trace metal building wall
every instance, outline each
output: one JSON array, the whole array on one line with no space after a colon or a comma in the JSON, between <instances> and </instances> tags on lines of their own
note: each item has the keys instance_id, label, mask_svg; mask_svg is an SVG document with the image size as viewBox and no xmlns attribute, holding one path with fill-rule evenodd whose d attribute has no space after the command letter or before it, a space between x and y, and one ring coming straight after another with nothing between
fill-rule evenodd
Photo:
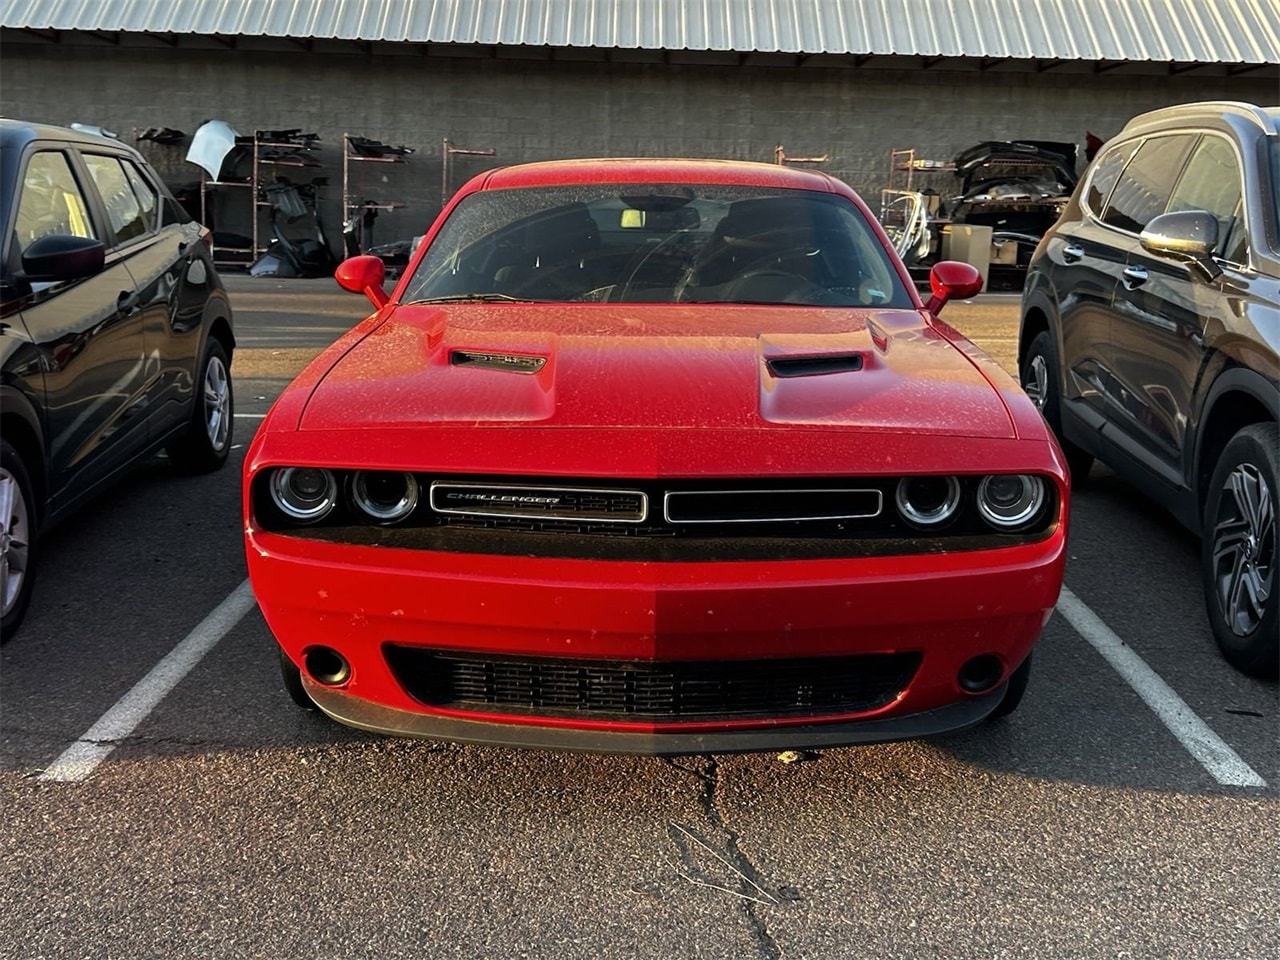
<instances>
[{"instance_id":1,"label":"metal building wall","mask_svg":"<svg viewBox=\"0 0 1280 960\"><path fill-rule=\"evenodd\" d=\"M987 70L790 68L518 58L412 56L389 44L365 53L115 46L86 40L74 53L75 69L69 70L66 44L6 43L0 62L0 110L7 115L62 123L77 121L104 125L128 137L132 130L164 125L192 132L204 119L224 119L241 131L298 127L321 134L321 172L329 181L322 210L330 238L337 245L343 167L338 147L344 132L417 148L406 166L361 165L353 191L362 199L405 202L405 209L381 215L374 225L375 243L421 234L440 205L442 190L489 166L566 156L699 156L772 161L780 143L789 157L829 156L821 168L849 182L874 203L886 181L889 149L915 147L922 156L944 159L983 139L1028 138L1082 142L1087 131L1109 137L1134 113L1172 103L1209 98L1276 100L1276 79L1268 74L1229 76ZM144 144L171 184L199 179L183 148ZM441 152L445 136L462 148L495 149L495 158L458 156L449 184L442 184ZM952 184L940 174L932 185L944 195Z\"/></svg>"}]
</instances>

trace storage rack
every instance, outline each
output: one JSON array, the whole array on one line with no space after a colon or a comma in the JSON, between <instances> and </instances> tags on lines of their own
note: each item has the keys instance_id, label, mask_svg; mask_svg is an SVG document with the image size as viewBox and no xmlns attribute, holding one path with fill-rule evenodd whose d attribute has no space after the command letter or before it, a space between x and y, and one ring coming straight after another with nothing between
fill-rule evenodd
<instances>
[{"instance_id":1,"label":"storage rack","mask_svg":"<svg viewBox=\"0 0 1280 960\"><path fill-rule=\"evenodd\" d=\"M352 163L378 163L405 164L411 149L403 147L388 147L385 155L371 155L357 151L353 146L353 140L358 139L386 147L385 144L343 133L343 207L342 222L344 230L353 217L369 211L390 211L403 208L406 204L398 201L378 202L360 198L357 180L352 167ZM360 253L368 248L363 222L358 231Z\"/></svg>"},{"instance_id":2,"label":"storage rack","mask_svg":"<svg viewBox=\"0 0 1280 960\"><path fill-rule=\"evenodd\" d=\"M308 134L297 140L278 139L265 131L256 131L252 137L238 138L237 145L250 146L252 160L251 175L248 180L221 180L210 178L207 172L202 171L200 189L201 222L209 225L210 200L223 188L248 191L250 199L250 246L232 246L215 244L213 248L214 263L219 266L250 266L267 247L261 240L260 211L272 205L263 195L263 177L266 170L281 167L315 168L321 165L307 154L317 148L314 142L319 139Z\"/></svg>"}]
</instances>

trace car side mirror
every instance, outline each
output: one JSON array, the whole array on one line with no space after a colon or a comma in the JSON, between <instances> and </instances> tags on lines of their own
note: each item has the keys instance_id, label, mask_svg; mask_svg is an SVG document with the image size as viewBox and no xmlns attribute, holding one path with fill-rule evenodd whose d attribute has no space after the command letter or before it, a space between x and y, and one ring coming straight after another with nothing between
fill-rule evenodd
<instances>
[{"instance_id":1,"label":"car side mirror","mask_svg":"<svg viewBox=\"0 0 1280 960\"><path fill-rule=\"evenodd\" d=\"M56 282L73 280L92 276L102 271L105 259L105 244L100 240L66 234L50 234L33 241L23 252L21 260L24 279L28 282Z\"/></svg>"},{"instance_id":2,"label":"car side mirror","mask_svg":"<svg viewBox=\"0 0 1280 960\"><path fill-rule=\"evenodd\" d=\"M1222 273L1212 255L1217 246L1219 227L1217 218L1206 211L1194 210L1167 213L1154 217L1139 236L1141 246L1150 252L1192 262L1201 268L1211 281Z\"/></svg>"},{"instance_id":3,"label":"car side mirror","mask_svg":"<svg viewBox=\"0 0 1280 960\"><path fill-rule=\"evenodd\" d=\"M385 279L385 265L379 257L371 255L359 255L344 260L335 270L335 279L340 286L348 291L365 294L378 310L390 300L383 286Z\"/></svg>"},{"instance_id":4,"label":"car side mirror","mask_svg":"<svg viewBox=\"0 0 1280 960\"><path fill-rule=\"evenodd\" d=\"M932 296L925 306L927 310L937 315L945 304L952 299L967 299L979 293L983 286L983 280L980 272L973 265L957 261L941 261L933 266L930 272L930 284Z\"/></svg>"}]
</instances>

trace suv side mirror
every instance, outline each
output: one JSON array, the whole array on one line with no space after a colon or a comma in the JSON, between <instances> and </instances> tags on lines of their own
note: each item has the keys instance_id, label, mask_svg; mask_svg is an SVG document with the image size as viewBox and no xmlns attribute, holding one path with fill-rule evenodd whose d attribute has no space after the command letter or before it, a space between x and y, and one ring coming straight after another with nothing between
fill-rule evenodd
<instances>
[{"instance_id":1,"label":"suv side mirror","mask_svg":"<svg viewBox=\"0 0 1280 960\"><path fill-rule=\"evenodd\" d=\"M55 282L79 279L97 274L103 269L105 257L105 244L97 239L80 237L64 234L50 234L35 240L23 251L22 259L23 278L29 282Z\"/></svg>"},{"instance_id":2,"label":"suv side mirror","mask_svg":"<svg viewBox=\"0 0 1280 960\"><path fill-rule=\"evenodd\" d=\"M1143 248L1151 252L1193 262L1202 269L1210 281L1223 273L1212 257L1218 242L1218 220L1206 211L1195 210L1166 213L1153 218L1139 236Z\"/></svg>"}]
</instances>

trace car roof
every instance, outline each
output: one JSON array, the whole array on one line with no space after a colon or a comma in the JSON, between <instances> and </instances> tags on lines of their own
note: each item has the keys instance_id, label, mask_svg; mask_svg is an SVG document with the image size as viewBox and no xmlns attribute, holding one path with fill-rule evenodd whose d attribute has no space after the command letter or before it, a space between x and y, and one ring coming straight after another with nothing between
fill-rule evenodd
<instances>
[{"instance_id":1,"label":"car roof","mask_svg":"<svg viewBox=\"0 0 1280 960\"><path fill-rule=\"evenodd\" d=\"M482 190L592 183L702 183L756 186L779 189L798 189L846 194L852 192L846 185L825 173L781 165L739 160L632 158L595 158L544 161L499 168L483 175L477 188Z\"/></svg>"},{"instance_id":2,"label":"car roof","mask_svg":"<svg viewBox=\"0 0 1280 960\"><path fill-rule=\"evenodd\" d=\"M1265 136L1275 136L1280 128L1280 106L1264 107L1240 101L1206 101L1174 105L1134 116L1120 133L1125 136L1191 126L1207 126L1241 131L1252 129Z\"/></svg>"},{"instance_id":3,"label":"car roof","mask_svg":"<svg viewBox=\"0 0 1280 960\"><path fill-rule=\"evenodd\" d=\"M62 126L18 120L10 118L0 118L0 147L7 151L13 149L20 150L29 143L40 140L55 140L79 143L94 146L110 145L132 151L131 147L120 140Z\"/></svg>"}]
</instances>

